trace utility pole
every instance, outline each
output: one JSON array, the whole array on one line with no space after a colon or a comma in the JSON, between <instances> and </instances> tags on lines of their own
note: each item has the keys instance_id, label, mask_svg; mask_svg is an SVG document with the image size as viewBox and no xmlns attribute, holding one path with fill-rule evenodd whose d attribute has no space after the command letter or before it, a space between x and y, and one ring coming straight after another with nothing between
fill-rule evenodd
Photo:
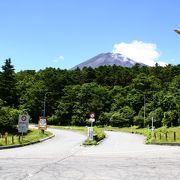
<instances>
[{"instance_id":1,"label":"utility pole","mask_svg":"<svg viewBox=\"0 0 180 180\"><path fill-rule=\"evenodd\" d=\"M145 127L145 119L146 111L145 113L146 109L146 103L145 94L144 97L144 129Z\"/></svg>"},{"instance_id":2,"label":"utility pole","mask_svg":"<svg viewBox=\"0 0 180 180\"><path fill-rule=\"evenodd\" d=\"M44 96L43 109L43 115L44 119L46 115L46 95L51 92L46 92Z\"/></svg>"}]
</instances>

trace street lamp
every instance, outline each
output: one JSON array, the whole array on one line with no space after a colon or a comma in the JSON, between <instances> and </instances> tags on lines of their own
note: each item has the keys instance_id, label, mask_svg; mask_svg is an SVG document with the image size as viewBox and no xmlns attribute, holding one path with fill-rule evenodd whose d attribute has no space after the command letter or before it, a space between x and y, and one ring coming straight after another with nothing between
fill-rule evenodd
<instances>
[{"instance_id":1,"label":"street lamp","mask_svg":"<svg viewBox=\"0 0 180 180\"><path fill-rule=\"evenodd\" d=\"M51 92L46 92L44 96L43 109L43 116L45 119L46 111L46 95Z\"/></svg>"},{"instance_id":2,"label":"street lamp","mask_svg":"<svg viewBox=\"0 0 180 180\"><path fill-rule=\"evenodd\" d=\"M173 30L178 34L180 34L180 30L176 29Z\"/></svg>"},{"instance_id":3,"label":"street lamp","mask_svg":"<svg viewBox=\"0 0 180 180\"><path fill-rule=\"evenodd\" d=\"M146 109L146 104L145 93L144 96L144 129L145 127L145 121Z\"/></svg>"}]
</instances>

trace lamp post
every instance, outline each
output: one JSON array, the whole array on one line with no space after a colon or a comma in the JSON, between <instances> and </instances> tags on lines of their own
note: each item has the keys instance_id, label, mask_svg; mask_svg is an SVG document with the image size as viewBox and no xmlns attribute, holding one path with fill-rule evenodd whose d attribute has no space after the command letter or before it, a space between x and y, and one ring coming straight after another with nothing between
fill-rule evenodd
<instances>
[{"instance_id":1,"label":"lamp post","mask_svg":"<svg viewBox=\"0 0 180 180\"><path fill-rule=\"evenodd\" d=\"M144 129L145 127L145 121L146 109L146 104L145 93L144 96Z\"/></svg>"},{"instance_id":2,"label":"lamp post","mask_svg":"<svg viewBox=\"0 0 180 180\"><path fill-rule=\"evenodd\" d=\"M45 113L46 107L46 99L47 91L44 96L43 109L43 116L45 119L46 111Z\"/></svg>"},{"instance_id":3,"label":"lamp post","mask_svg":"<svg viewBox=\"0 0 180 180\"><path fill-rule=\"evenodd\" d=\"M180 34L180 30L176 29L173 30L178 34Z\"/></svg>"},{"instance_id":4,"label":"lamp post","mask_svg":"<svg viewBox=\"0 0 180 180\"><path fill-rule=\"evenodd\" d=\"M46 115L46 95L51 92L46 92L44 96L43 109L43 115L44 119Z\"/></svg>"},{"instance_id":5,"label":"lamp post","mask_svg":"<svg viewBox=\"0 0 180 180\"><path fill-rule=\"evenodd\" d=\"M43 107L43 118L40 117L39 122L39 127L41 130L44 135L44 131L47 127L46 113L46 95L51 92L46 92L44 96Z\"/></svg>"}]
</instances>

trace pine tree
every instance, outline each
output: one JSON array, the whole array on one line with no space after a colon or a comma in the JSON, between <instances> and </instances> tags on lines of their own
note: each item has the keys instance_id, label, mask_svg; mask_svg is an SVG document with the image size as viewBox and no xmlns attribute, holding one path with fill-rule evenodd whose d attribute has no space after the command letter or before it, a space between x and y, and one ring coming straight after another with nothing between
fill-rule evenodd
<instances>
[{"instance_id":1,"label":"pine tree","mask_svg":"<svg viewBox=\"0 0 180 180\"><path fill-rule=\"evenodd\" d=\"M10 58L5 60L5 65L2 66L2 72L0 74L0 99L2 99L6 104L7 105L12 107L17 105L16 84L15 76L14 67L11 63L11 59Z\"/></svg>"}]
</instances>

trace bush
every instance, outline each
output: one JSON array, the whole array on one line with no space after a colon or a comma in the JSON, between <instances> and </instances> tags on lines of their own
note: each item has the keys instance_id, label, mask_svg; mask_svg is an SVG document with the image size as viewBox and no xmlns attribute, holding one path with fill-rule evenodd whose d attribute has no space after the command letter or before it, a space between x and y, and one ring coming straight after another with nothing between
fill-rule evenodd
<instances>
[{"instance_id":1,"label":"bush","mask_svg":"<svg viewBox=\"0 0 180 180\"><path fill-rule=\"evenodd\" d=\"M143 127L144 125L144 117L139 115L137 117L136 115L133 119L134 126L135 125L136 125L140 127Z\"/></svg>"},{"instance_id":2,"label":"bush","mask_svg":"<svg viewBox=\"0 0 180 180\"><path fill-rule=\"evenodd\" d=\"M110 121L112 126L123 127L127 127L131 125L132 125L133 119L135 113L132 108L129 107L129 106L125 106L122 108L117 112L116 112L111 116Z\"/></svg>"},{"instance_id":3,"label":"bush","mask_svg":"<svg viewBox=\"0 0 180 180\"><path fill-rule=\"evenodd\" d=\"M110 113L104 112L100 114L99 118L96 123L98 125L109 125L110 121L109 123L111 117L113 114L114 113Z\"/></svg>"},{"instance_id":4,"label":"bush","mask_svg":"<svg viewBox=\"0 0 180 180\"><path fill-rule=\"evenodd\" d=\"M52 116L48 118L48 124L51 125L58 125L59 124L59 120L57 116L56 115L52 115Z\"/></svg>"},{"instance_id":5,"label":"bush","mask_svg":"<svg viewBox=\"0 0 180 180\"><path fill-rule=\"evenodd\" d=\"M15 129L18 123L18 117L21 111L19 110L8 107L2 107L0 110L0 129L4 130L5 131Z\"/></svg>"},{"instance_id":6,"label":"bush","mask_svg":"<svg viewBox=\"0 0 180 180\"><path fill-rule=\"evenodd\" d=\"M103 130L100 129L95 126L94 129L94 133L96 136L96 141L99 141L105 138L105 134Z\"/></svg>"}]
</instances>

